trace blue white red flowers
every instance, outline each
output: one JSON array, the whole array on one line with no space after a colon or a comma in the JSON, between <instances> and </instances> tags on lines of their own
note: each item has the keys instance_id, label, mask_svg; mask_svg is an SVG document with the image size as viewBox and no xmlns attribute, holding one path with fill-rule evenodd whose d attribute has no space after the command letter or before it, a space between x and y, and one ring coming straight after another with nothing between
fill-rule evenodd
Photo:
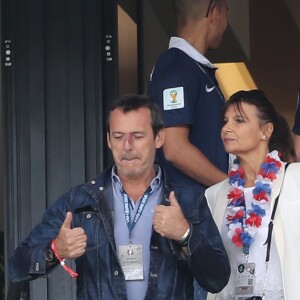
<instances>
[{"instance_id":1,"label":"blue white red flowers","mask_svg":"<svg viewBox=\"0 0 300 300\"><path fill-rule=\"evenodd\" d=\"M239 165L239 160L235 160L229 173L229 183L231 187L227 196L229 201L227 211L228 236L237 247L243 247L244 254L248 254L250 246L253 242L257 229L261 226L263 217L266 215L265 207L269 204L272 187L272 182L277 178L277 174L282 165L282 163L279 157L278 151L274 150L266 156L266 160L261 166L255 181L255 186L252 192L253 196L250 209L246 210L244 195L244 187L245 183L244 174L244 170Z\"/></svg>"}]
</instances>

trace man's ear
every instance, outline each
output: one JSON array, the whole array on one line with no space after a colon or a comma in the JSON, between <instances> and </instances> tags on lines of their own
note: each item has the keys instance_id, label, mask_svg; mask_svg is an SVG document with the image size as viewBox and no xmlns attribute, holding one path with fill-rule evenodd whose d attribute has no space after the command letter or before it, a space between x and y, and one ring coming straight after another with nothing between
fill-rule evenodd
<instances>
[{"instance_id":1,"label":"man's ear","mask_svg":"<svg viewBox=\"0 0 300 300\"><path fill-rule=\"evenodd\" d=\"M218 6L214 5L210 10L209 15L208 13L208 17L213 23L214 24L216 23L219 17L219 10Z\"/></svg>"},{"instance_id":2,"label":"man's ear","mask_svg":"<svg viewBox=\"0 0 300 300\"><path fill-rule=\"evenodd\" d=\"M155 143L156 149L160 149L158 148L162 147L163 144L165 139L165 130L164 128L160 130L157 134L155 138Z\"/></svg>"},{"instance_id":3,"label":"man's ear","mask_svg":"<svg viewBox=\"0 0 300 300\"><path fill-rule=\"evenodd\" d=\"M108 132L107 133L107 143L109 148L111 149L110 138L110 136Z\"/></svg>"}]
</instances>

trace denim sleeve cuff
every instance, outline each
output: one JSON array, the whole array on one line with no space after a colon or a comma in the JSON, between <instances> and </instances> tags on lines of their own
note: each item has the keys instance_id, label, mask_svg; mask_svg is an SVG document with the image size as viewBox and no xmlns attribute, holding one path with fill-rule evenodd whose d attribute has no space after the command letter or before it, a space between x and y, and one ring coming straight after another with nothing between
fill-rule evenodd
<instances>
[{"instance_id":1,"label":"denim sleeve cuff","mask_svg":"<svg viewBox=\"0 0 300 300\"><path fill-rule=\"evenodd\" d=\"M45 276L49 277L55 268L53 267L47 269L47 262L45 258L45 251L48 246L49 245L41 247L37 247L32 250L31 261L29 273L30 276L41 276L45 275Z\"/></svg>"},{"instance_id":2,"label":"denim sleeve cuff","mask_svg":"<svg viewBox=\"0 0 300 300\"><path fill-rule=\"evenodd\" d=\"M29 273L31 274L29 275L41 275L46 273L46 262L44 254L44 251L40 248L35 248L32 252L32 256Z\"/></svg>"}]
</instances>

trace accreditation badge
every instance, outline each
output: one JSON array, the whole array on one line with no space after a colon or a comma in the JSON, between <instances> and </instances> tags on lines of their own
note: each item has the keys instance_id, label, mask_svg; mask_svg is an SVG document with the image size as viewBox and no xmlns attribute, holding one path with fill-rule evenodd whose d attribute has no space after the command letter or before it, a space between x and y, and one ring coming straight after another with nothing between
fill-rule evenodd
<instances>
[{"instance_id":1,"label":"accreditation badge","mask_svg":"<svg viewBox=\"0 0 300 300\"><path fill-rule=\"evenodd\" d=\"M124 246L119 246L119 260L122 267L123 272L125 276L125 280L142 280L144 279L143 272L143 260L142 245L128 245Z\"/></svg>"},{"instance_id":2,"label":"accreditation badge","mask_svg":"<svg viewBox=\"0 0 300 300\"><path fill-rule=\"evenodd\" d=\"M237 269L236 280L236 285L235 300L241 300L246 299L252 296L253 296L254 291L255 277L255 263L246 263L244 264L240 264Z\"/></svg>"}]
</instances>

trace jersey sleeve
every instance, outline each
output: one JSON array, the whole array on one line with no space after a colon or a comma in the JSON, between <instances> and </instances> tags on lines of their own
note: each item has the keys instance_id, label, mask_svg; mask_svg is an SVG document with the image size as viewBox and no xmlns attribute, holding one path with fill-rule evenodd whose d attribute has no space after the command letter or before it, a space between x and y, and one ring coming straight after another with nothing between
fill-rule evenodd
<instances>
[{"instance_id":1,"label":"jersey sleeve","mask_svg":"<svg viewBox=\"0 0 300 300\"><path fill-rule=\"evenodd\" d=\"M162 69L158 64L154 69L148 89L148 93L152 100L158 104L162 110L165 127L168 127L180 125L189 125L194 123L193 118L194 114L193 114L195 103L199 95L196 78L195 78L193 70L192 72L188 66L181 65L170 65Z\"/></svg>"}]
</instances>

